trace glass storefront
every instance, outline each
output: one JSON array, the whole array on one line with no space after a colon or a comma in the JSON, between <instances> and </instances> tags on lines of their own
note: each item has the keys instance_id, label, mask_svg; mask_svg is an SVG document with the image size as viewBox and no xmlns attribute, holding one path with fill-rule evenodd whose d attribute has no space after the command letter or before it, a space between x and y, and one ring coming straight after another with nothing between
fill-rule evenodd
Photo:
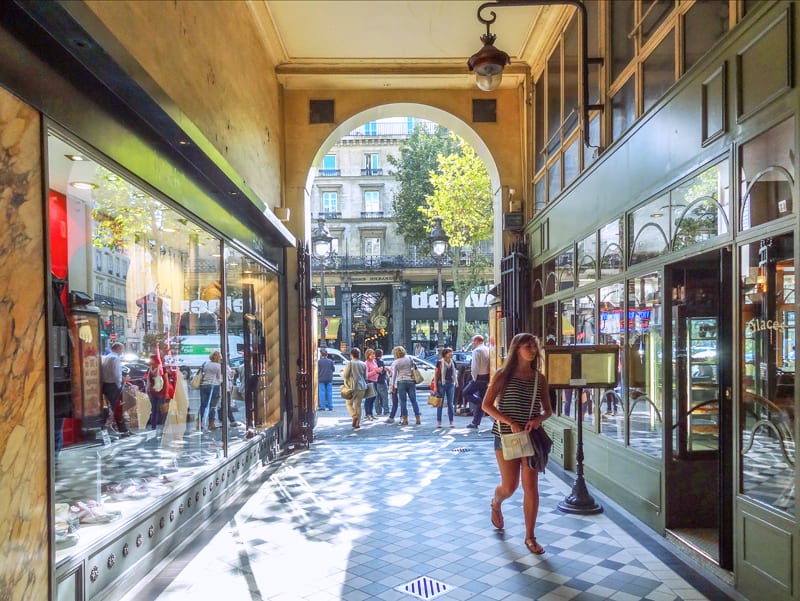
<instances>
[{"instance_id":1,"label":"glass storefront","mask_svg":"<svg viewBox=\"0 0 800 601\"><path fill-rule=\"evenodd\" d=\"M113 527L219 463L233 448L280 419L279 325L280 321L279 278L273 271L232 247L149 190L93 158L78 147L53 133L48 136L49 216L53 301L51 338L55 427L55 526L58 563L102 537Z\"/></svg>"}]
</instances>

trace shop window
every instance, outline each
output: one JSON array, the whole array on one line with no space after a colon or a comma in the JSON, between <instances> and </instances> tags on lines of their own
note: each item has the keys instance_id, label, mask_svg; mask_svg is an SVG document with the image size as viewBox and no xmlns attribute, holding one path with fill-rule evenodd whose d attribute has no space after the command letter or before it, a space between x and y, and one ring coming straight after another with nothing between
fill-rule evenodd
<instances>
[{"instance_id":1,"label":"shop window","mask_svg":"<svg viewBox=\"0 0 800 601\"><path fill-rule=\"evenodd\" d=\"M743 145L741 150L740 185L742 196L740 215L740 227L744 230L793 214L793 200L794 180L796 176L793 160L796 155L795 140L795 119L792 117Z\"/></svg>"},{"instance_id":2,"label":"shop window","mask_svg":"<svg viewBox=\"0 0 800 601\"><path fill-rule=\"evenodd\" d=\"M663 349L663 330L661 284L658 274L652 274L628 281L628 312L624 323L625 334L623 346L624 368L620 397L626 405L625 410L630 446L653 457L661 457L663 453L662 439L663 433L663 404L664 398L662 353Z\"/></svg>"},{"instance_id":3,"label":"shop window","mask_svg":"<svg viewBox=\"0 0 800 601\"><path fill-rule=\"evenodd\" d=\"M571 248L566 250L546 263L545 268L546 277L545 288L546 294L551 294L560 291L569 289L574 287L575 272L574 267L575 263L573 250Z\"/></svg>"},{"instance_id":4,"label":"shop window","mask_svg":"<svg viewBox=\"0 0 800 601\"><path fill-rule=\"evenodd\" d=\"M536 182L534 187L535 201L536 212L543 210L545 206L546 202L546 178L542 175Z\"/></svg>"},{"instance_id":5,"label":"shop window","mask_svg":"<svg viewBox=\"0 0 800 601\"><path fill-rule=\"evenodd\" d=\"M622 367L625 361L623 341L625 324L624 309L624 284L618 283L600 288L599 293L598 312L599 318L597 340L599 344L620 346L620 352L618 369L621 378L623 373ZM598 425L601 434L624 444L625 422L625 413L622 400L624 380L621 380L617 387L597 390L594 395L599 418Z\"/></svg>"},{"instance_id":6,"label":"shop window","mask_svg":"<svg viewBox=\"0 0 800 601\"><path fill-rule=\"evenodd\" d=\"M248 436L242 407L232 400L233 372L224 373L222 365L239 366L253 349L265 348L261 339L271 339L270 378L256 394L272 397L271 405L247 423L255 428L277 422L280 413L277 353L280 311L276 276L269 274L270 285L253 286L252 301L245 301L244 287L228 281L227 296L223 298L222 241L162 200L92 160L70 163L66 155L87 155L56 135L48 136L49 188L64 196L68 213L85 215L89 228L71 228L63 249L53 249L54 255L70 253L64 294L57 297L61 307L50 338L62 346L54 356L52 391L55 399L54 451L59 467L55 472L55 530L57 539L67 541L55 551L59 563L127 519L148 512L148 506L174 490L172 484L202 466L212 466L226 451L225 445L242 443ZM120 343L122 371L128 378L120 396L115 388L102 385L102 367ZM236 253L226 253L228 270L241 269L241 277L254 266ZM198 370L218 375L198 390L187 383ZM245 348L243 331L251 319L262 324L250 339L254 346ZM76 516L83 523L78 533L68 519ZM97 468L89 471L71 469L89 463ZM235 411L226 410L231 400Z\"/></svg>"},{"instance_id":7,"label":"shop window","mask_svg":"<svg viewBox=\"0 0 800 601\"><path fill-rule=\"evenodd\" d=\"M784 234L745 245L740 250L739 298L740 306L739 334L741 354L739 358L741 385L740 412L741 440L740 477L743 494L774 509L796 515L795 470L797 455L795 436L796 310L797 306L794 258L794 235Z\"/></svg>"},{"instance_id":8,"label":"shop window","mask_svg":"<svg viewBox=\"0 0 800 601\"><path fill-rule=\"evenodd\" d=\"M670 211L669 196L665 195L649 203L635 211L629 216L629 229L631 233L630 258L630 264L634 265L655 258L669 249L670 231Z\"/></svg>"},{"instance_id":9,"label":"shop window","mask_svg":"<svg viewBox=\"0 0 800 601\"><path fill-rule=\"evenodd\" d=\"M618 219L601 228L599 232L600 240L600 269L599 278L603 278L621 273L624 266L624 258L623 247L624 243L623 234L623 223L622 219Z\"/></svg>"},{"instance_id":10,"label":"shop window","mask_svg":"<svg viewBox=\"0 0 800 601\"><path fill-rule=\"evenodd\" d=\"M577 259L578 257L577 269L578 285L581 286L585 284L593 282L597 279L597 235L594 234L577 243Z\"/></svg>"},{"instance_id":11,"label":"shop window","mask_svg":"<svg viewBox=\"0 0 800 601\"><path fill-rule=\"evenodd\" d=\"M726 161L709 169L674 189L670 194L670 208L672 216L673 250L677 250L729 233L729 208L730 210L728 162Z\"/></svg>"},{"instance_id":12,"label":"shop window","mask_svg":"<svg viewBox=\"0 0 800 601\"><path fill-rule=\"evenodd\" d=\"M551 164L547 171L549 199L551 201L561 193L561 165L560 160L556 159L553 164Z\"/></svg>"},{"instance_id":13,"label":"shop window","mask_svg":"<svg viewBox=\"0 0 800 601\"><path fill-rule=\"evenodd\" d=\"M675 81L675 61L676 57L675 44L675 33L673 29L650 54L644 62L642 75L643 89L643 107L645 112L649 110L663 95Z\"/></svg>"}]
</instances>

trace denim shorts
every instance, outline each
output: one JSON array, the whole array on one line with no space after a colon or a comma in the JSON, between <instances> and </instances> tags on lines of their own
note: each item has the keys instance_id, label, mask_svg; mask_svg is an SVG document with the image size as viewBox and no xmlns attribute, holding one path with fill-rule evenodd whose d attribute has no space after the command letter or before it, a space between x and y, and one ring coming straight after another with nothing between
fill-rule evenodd
<instances>
[{"instance_id":1,"label":"denim shorts","mask_svg":"<svg viewBox=\"0 0 800 601\"><path fill-rule=\"evenodd\" d=\"M495 435L494 438L494 450L497 451L502 451L502 448L501 439L499 435Z\"/></svg>"}]
</instances>

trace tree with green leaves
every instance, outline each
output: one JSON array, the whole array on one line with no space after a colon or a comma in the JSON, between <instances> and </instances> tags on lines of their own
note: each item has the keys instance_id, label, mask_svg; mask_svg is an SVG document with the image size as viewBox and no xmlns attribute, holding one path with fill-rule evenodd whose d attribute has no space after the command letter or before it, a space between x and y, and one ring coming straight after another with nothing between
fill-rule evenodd
<instances>
[{"instance_id":1,"label":"tree with green leaves","mask_svg":"<svg viewBox=\"0 0 800 601\"><path fill-rule=\"evenodd\" d=\"M435 217L441 217L443 227L448 235L452 262L453 287L460 301L458 311L458 338L455 345L460 348L467 342L466 319L466 299L475 287L485 282L485 275L489 262L479 254L479 243L493 239L493 197L490 180L485 166L472 147L454 134L450 134L453 142L458 145L458 152L438 156L438 169L429 171L429 179L434 191L425 198L425 204L418 207L418 211L424 218L426 235L431 230Z\"/></svg>"},{"instance_id":2,"label":"tree with green leaves","mask_svg":"<svg viewBox=\"0 0 800 601\"><path fill-rule=\"evenodd\" d=\"M446 129L439 125L431 132L421 125L417 125L411 135L400 144L400 157L389 156L386 161L396 169L390 172L401 185L393 200L393 211L399 234L405 239L406 243L426 247L428 243L429 221L418 209L426 203L426 198L433 193L433 185L430 180L430 173L439 170L438 156L442 155L447 156L461 151L456 137L450 135Z\"/></svg>"}]
</instances>

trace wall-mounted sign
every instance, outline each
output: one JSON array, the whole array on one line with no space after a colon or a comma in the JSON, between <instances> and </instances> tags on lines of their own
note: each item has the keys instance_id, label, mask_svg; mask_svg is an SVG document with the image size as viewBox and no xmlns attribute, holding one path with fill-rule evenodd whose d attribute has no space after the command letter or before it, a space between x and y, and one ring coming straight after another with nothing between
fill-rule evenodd
<instances>
[{"instance_id":1,"label":"wall-mounted sign","mask_svg":"<svg viewBox=\"0 0 800 601\"><path fill-rule=\"evenodd\" d=\"M521 211L504 213L504 224L503 229L506 230L514 230L514 231L522 229L524 223L523 214Z\"/></svg>"}]
</instances>

